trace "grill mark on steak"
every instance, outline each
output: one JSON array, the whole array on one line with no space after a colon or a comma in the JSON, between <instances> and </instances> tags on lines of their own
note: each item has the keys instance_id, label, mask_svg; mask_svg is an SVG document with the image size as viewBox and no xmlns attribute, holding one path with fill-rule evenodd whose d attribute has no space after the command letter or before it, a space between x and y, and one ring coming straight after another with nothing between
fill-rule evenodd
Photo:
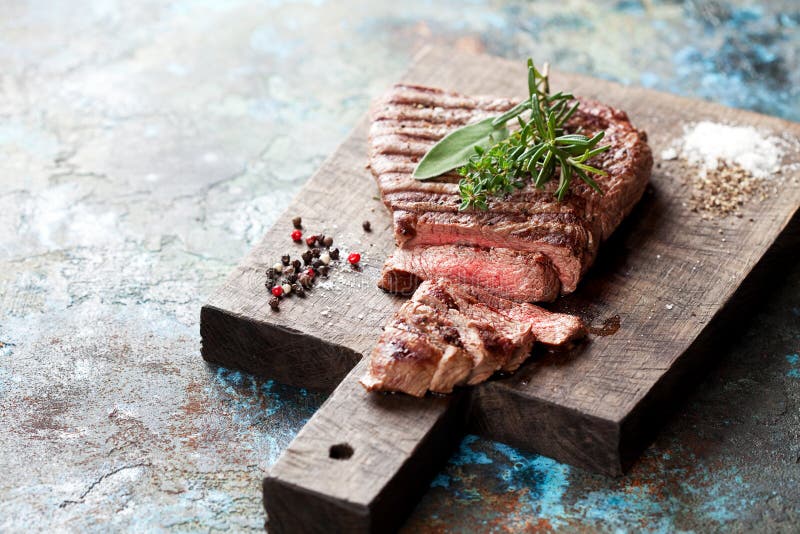
<instances>
[{"instance_id":1,"label":"grill mark on steak","mask_svg":"<svg viewBox=\"0 0 800 534\"><path fill-rule=\"evenodd\" d=\"M585 335L586 329L578 317L550 312L534 305L514 302L480 292L476 289L439 280L424 282L407 302L399 309L382 334L371 354L367 373L360 381L368 391L399 391L422 397L427 391L450 393L454 387L482 382L498 371L513 371L528 357L535 341L559 345Z\"/></svg>"},{"instance_id":2,"label":"grill mark on steak","mask_svg":"<svg viewBox=\"0 0 800 534\"><path fill-rule=\"evenodd\" d=\"M606 171L608 176L595 178L606 195L596 195L587 185L575 179L569 197L563 202L557 202L552 195L558 184L550 183L541 191L530 185L503 197L490 199L488 213L477 210L459 212L458 175L453 172L435 180L417 181L411 175L418 160L436 142L453 129L509 109L514 103L506 98L473 97L412 85L398 85L374 105L370 133L370 166L377 180L384 203L395 215L395 237L399 247L411 249L422 246L467 244L485 247L500 247L546 254L550 259L559 275L562 293L571 293L596 256L599 244L606 239L637 202L644 191L652 165L652 154L646 143L646 135L631 125L625 113L590 100L580 99L581 106L565 129L591 135L602 129L607 133L603 142L612 145L610 150L593 158L590 163Z\"/></svg>"}]
</instances>

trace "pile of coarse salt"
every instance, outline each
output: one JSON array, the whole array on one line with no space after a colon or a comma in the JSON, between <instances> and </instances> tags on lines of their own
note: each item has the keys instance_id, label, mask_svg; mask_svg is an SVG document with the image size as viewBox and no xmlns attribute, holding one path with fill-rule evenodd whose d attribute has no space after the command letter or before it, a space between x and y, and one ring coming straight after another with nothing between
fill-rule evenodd
<instances>
[{"instance_id":1,"label":"pile of coarse salt","mask_svg":"<svg viewBox=\"0 0 800 534\"><path fill-rule=\"evenodd\" d=\"M780 138L768 135L750 126L735 126L703 121L685 127L683 136L661 154L662 160L672 160L680 157L701 171L690 179L694 188L691 198L691 209L717 215L727 215L735 211L747 200L754 197L760 200L767 198L765 180L781 172L781 167L786 141Z\"/></svg>"},{"instance_id":2,"label":"pile of coarse salt","mask_svg":"<svg viewBox=\"0 0 800 534\"><path fill-rule=\"evenodd\" d=\"M674 159L680 155L690 163L694 164L707 171L716 169L721 165L738 167L757 178L768 178L780 171L785 143L782 139L768 135L750 126L735 126L705 121L685 127L684 134L674 147L662 152L662 160Z\"/></svg>"}]
</instances>

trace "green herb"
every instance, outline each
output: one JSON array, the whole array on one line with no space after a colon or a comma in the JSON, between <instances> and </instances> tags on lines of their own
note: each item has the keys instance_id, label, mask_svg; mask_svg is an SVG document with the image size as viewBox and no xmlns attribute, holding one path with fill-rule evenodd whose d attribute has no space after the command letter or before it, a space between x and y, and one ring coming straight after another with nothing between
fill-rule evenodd
<instances>
[{"instance_id":1,"label":"green herb","mask_svg":"<svg viewBox=\"0 0 800 534\"><path fill-rule=\"evenodd\" d=\"M427 179L459 167L460 181L461 211L474 207L484 210L488 208L487 198L512 192L532 180L538 189L559 174L559 184L555 194L560 202L566 195L575 175L599 193L603 193L589 174L606 176L605 172L586 163L590 158L609 149L609 145L597 146L604 135L602 131L590 138L579 133L565 134L564 125L579 107L572 94L560 92L550 95L548 69L538 72L530 58L528 64L528 81L529 97L498 117L487 119L454 131L439 142L423 157L414 173L416 179ZM515 118L519 128L508 134L507 122Z\"/></svg>"},{"instance_id":2,"label":"green herb","mask_svg":"<svg viewBox=\"0 0 800 534\"><path fill-rule=\"evenodd\" d=\"M475 152L476 149L486 147L507 137L508 133L504 123L498 126L494 124L494 118L489 118L479 122L463 127L450 133L429 150L418 164L414 172L414 178L424 180L435 177L465 164Z\"/></svg>"}]
</instances>

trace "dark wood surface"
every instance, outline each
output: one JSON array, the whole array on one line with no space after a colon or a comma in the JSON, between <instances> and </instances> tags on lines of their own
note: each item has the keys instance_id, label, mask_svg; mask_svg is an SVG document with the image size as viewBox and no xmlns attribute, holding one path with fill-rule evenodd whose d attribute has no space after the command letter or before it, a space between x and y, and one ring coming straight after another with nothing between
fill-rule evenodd
<instances>
[{"instance_id":1,"label":"dark wood surface","mask_svg":"<svg viewBox=\"0 0 800 534\"><path fill-rule=\"evenodd\" d=\"M467 390L470 427L484 435L602 473L619 474L640 449L654 425L654 415L678 401L687 373L714 356L697 339L722 312L752 269L786 227L800 204L797 145L790 146L786 170L773 180L781 189L764 200L745 203L738 216L707 220L687 207L691 189L682 183L690 169L679 161L661 161L658 154L682 134L685 125L701 120L752 125L776 135L788 134L800 139L800 126L774 118L580 76L554 73L553 84L627 110L634 124L647 131L656 159L651 188L639 206L601 251L600 257L576 293L556 303L555 309L577 313L596 325L618 314L621 326L613 336L595 337L568 354L541 354L510 377ZM362 121L339 149L323 165L268 234L209 301L202 312L203 355L207 360L237 366L286 383L323 389L331 389L376 341L384 322L402 301L375 288L380 266L392 247L390 218L378 200L374 181L366 169L366 121ZM412 503L442 458L456 436L440 431L455 410L452 399L424 399L416 401L400 396L369 396L359 390L352 373L307 425L274 468L264 487L271 525L288 527L307 510L325 510L325 517L348 517L329 526L375 529L375 513L387 497L395 503ZM294 247L288 239L293 215L302 215L306 229L333 235L339 245L363 252L363 272L335 268L325 289L316 289L304 300L288 300L277 314L268 309L264 269ZM470 93L517 95L525 91L524 65L491 57L455 54L446 50L431 50L420 57L403 80ZM354 449L351 460L329 459L329 448L345 437ZM421 481L410 485L402 468L415 465ZM367 235L360 227L369 218L374 230ZM385 439L402 444L389 448Z\"/></svg>"}]
</instances>

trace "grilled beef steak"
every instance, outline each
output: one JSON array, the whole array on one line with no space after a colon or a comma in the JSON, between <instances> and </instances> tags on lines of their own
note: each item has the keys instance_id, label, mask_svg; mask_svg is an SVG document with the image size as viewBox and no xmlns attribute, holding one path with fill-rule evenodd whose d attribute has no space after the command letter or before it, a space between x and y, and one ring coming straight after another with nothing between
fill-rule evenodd
<instances>
[{"instance_id":1,"label":"grilled beef steak","mask_svg":"<svg viewBox=\"0 0 800 534\"><path fill-rule=\"evenodd\" d=\"M454 386L476 384L485 380L497 371L515 371L528 356L535 341L553 345L562 345L585 334L585 327L579 319L571 315L552 313L531 304L517 303L486 294L468 287L443 281L426 281L420 285L410 300L403 305L386 327L371 356L367 375L360 380L369 391L399 391L421 397L428 391L450 393Z\"/></svg>"},{"instance_id":2,"label":"grilled beef steak","mask_svg":"<svg viewBox=\"0 0 800 534\"><path fill-rule=\"evenodd\" d=\"M559 203L553 193L558 184L550 183L541 191L529 185L507 196L489 199L489 210L459 211L458 174L451 172L434 180L418 181L411 176L417 162L431 146L453 129L509 109L514 103L507 99L464 96L423 87L399 85L373 107L370 135L370 165L385 204L393 212L395 238L399 248L386 262L378 285L390 292L413 295L389 322L371 355L368 373L361 381L368 390L400 391L419 397L430 391L449 394L455 386L477 384L498 371L515 371L528 356L535 341L558 346L586 334L586 329L578 317L550 312L527 302L553 300L561 293L571 293L596 256L599 244L609 236L643 194L653 164L645 134L634 129L623 112L595 102L582 100L580 110L568 121L567 130L590 136L603 129L611 149L589 161L609 174L596 180L605 195L596 194L585 184L575 181L567 198Z\"/></svg>"},{"instance_id":3,"label":"grilled beef steak","mask_svg":"<svg viewBox=\"0 0 800 534\"><path fill-rule=\"evenodd\" d=\"M458 175L450 173L435 180L419 181L411 177L415 165L431 146L448 132L458 127L505 111L514 105L510 99L465 96L425 87L398 85L373 106L370 136L370 167L377 180L384 203L393 212L395 237L398 245L407 251L400 261L394 257L388 262L383 280L409 279L410 273L423 280L429 277L431 250L423 246L466 245L488 249L499 248L544 255L551 263L559 280L561 293L571 293L594 260L599 244L611 234L643 194L652 166L652 154L646 143L646 135L632 127L625 113L593 101L581 100L581 107L567 124L567 130L591 136L599 130L607 132L603 142L612 145L610 150L593 158L589 163L606 171L609 175L595 177L604 195L597 194L576 178L567 199L558 203L553 193L558 184L551 182L541 191L529 185L509 195L490 199L488 210L459 211ZM541 280L532 285L547 290L529 300L551 300L554 294L548 278L553 276L548 269L540 269ZM518 290L514 277L487 289L499 295L512 297ZM528 299L527 295L512 298ZM391 285L381 286L392 291Z\"/></svg>"}]
</instances>

